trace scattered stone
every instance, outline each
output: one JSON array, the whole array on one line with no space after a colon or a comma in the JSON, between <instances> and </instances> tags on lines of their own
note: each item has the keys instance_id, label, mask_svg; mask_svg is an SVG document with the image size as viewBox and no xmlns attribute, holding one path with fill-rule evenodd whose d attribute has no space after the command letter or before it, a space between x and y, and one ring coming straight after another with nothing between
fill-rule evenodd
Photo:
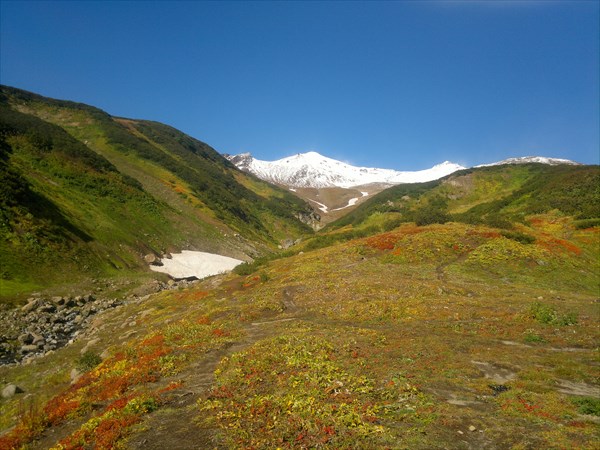
<instances>
[{"instance_id":1,"label":"scattered stone","mask_svg":"<svg viewBox=\"0 0 600 450\"><path fill-rule=\"evenodd\" d=\"M20 387L16 385L11 383L6 386L2 391L2 397L5 398L10 398L19 393L23 393L24 391Z\"/></svg>"},{"instance_id":2,"label":"scattered stone","mask_svg":"<svg viewBox=\"0 0 600 450\"><path fill-rule=\"evenodd\" d=\"M497 396L498 395L509 390L511 388L510 387L500 384L492 384L487 386L491 389L492 389L493 393L493 396Z\"/></svg>"},{"instance_id":3,"label":"scattered stone","mask_svg":"<svg viewBox=\"0 0 600 450\"><path fill-rule=\"evenodd\" d=\"M478 429L475 426L471 425L469 426L469 430L470 432L474 432Z\"/></svg>"},{"instance_id":4,"label":"scattered stone","mask_svg":"<svg viewBox=\"0 0 600 450\"><path fill-rule=\"evenodd\" d=\"M21 308L22 311L27 314L33 311L38 308L39 304L39 300L35 298L31 298L27 304Z\"/></svg>"},{"instance_id":5,"label":"scattered stone","mask_svg":"<svg viewBox=\"0 0 600 450\"><path fill-rule=\"evenodd\" d=\"M163 265L160 259L160 258L153 254L147 254L144 258L145 262L151 265L160 266L162 266Z\"/></svg>"},{"instance_id":6,"label":"scattered stone","mask_svg":"<svg viewBox=\"0 0 600 450\"><path fill-rule=\"evenodd\" d=\"M80 378L82 374L81 373L77 368L73 368L70 373L71 384L74 384Z\"/></svg>"},{"instance_id":7,"label":"scattered stone","mask_svg":"<svg viewBox=\"0 0 600 450\"><path fill-rule=\"evenodd\" d=\"M31 345L25 345L21 346L20 351L21 354L24 354L34 352L38 350L38 347L39 346L30 344Z\"/></svg>"},{"instance_id":8,"label":"scattered stone","mask_svg":"<svg viewBox=\"0 0 600 450\"><path fill-rule=\"evenodd\" d=\"M30 333L23 333L18 337L18 341L22 344L26 345L28 344L32 344L34 339L33 335Z\"/></svg>"},{"instance_id":9,"label":"scattered stone","mask_svg":"<svg viewBox=\"0 0 600 450\"><path fill-rule=\"evenodd\" d=\"M55 306L51 304L43 304L39 309L40 312L47 313L52 313L56 311L56 306Z\"/></svg>"},{"instance_id":10,"label":"scattered stone","mask_svg":"<svg viewBox=\"0 0 600 450\"><path fill-rule=\"evenodd\" d=\"M150 308L146 310L145 310L140 313L140 320L144 319L147 316L155 311L155 308Z\"/></svg>"},{"instance_id":11,"label":"scattered stone","mask_svg":"<svg viewBox=\"0 0 600 450\"><path fill-rule=\"evenodd\" d=\"M90 329L90 334L93 334L92 322L96 313L112 308L119 307L123 302L116 299L97 299L91 294L78 296L35 298L30 298L25 306L15 309L0 310L0 328L2 332L0 339L0 365L18 363L28 364L37 357L48 353L66 345L71 342L85 329ZM98 318L97 326L102 326L102 319ZM161 284L158 290L165 288Z\"/></svg>"}]
</instances>

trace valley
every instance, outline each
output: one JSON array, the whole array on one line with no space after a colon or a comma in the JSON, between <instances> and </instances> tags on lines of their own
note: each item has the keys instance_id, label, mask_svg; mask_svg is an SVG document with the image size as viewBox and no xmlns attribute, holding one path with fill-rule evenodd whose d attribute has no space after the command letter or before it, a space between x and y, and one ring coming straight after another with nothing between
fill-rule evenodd
<instances>
[{"instance_id":1,"label":"valley","mask_svg":"<svg viewBox=\"0 0 600 450\"><path fill-rule=\"evenodd\" d=\"M4 86L0 98L1 324L0 449L328 448L471 449L596 448L600 435L599 330L600 302L600 167L561 161L522 158L484 167L457 168L421 182L310 186L268 182L242 170L206 144L160 123L114 117L90 106L50 99ZM167 266L190 251L213 253L243 261L229 272L202 278L172 277L151 270L149 264L160 260Z\"/></svg>"}]
</instances>

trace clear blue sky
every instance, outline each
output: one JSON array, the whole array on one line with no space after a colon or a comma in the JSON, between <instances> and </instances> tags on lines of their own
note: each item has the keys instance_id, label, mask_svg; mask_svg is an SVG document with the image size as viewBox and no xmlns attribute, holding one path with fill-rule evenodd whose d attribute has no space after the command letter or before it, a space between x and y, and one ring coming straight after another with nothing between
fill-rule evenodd
<instances>
[{"instance_id":1,"label":"clear blue sky","mask_svg":"<svg viewBox=\"0 0 600 450\"><path fill-rule=\"evenodd\" d=\"M469 166L515 156L538 155L567 158L586 163L600 163L599 60L599 1L425 2L190 2L0 1L1 58L0 82L47 96L92 104L116 116L149 119L167 123L227 153L252 152L258 159L275 159L310 150L358 165L410 170L427 168L446 159Z\"/></svg>"}]
</instances>

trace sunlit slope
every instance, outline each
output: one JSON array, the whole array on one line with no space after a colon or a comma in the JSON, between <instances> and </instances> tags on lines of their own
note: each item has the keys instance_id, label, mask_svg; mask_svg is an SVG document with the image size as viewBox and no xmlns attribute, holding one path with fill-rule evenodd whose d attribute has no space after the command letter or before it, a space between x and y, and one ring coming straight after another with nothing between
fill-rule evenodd
<instances>
[{"instance_id":1,"label":"sunlit slope","mask_svg":"<svg viewBox=\"0 0 600 450\"><path fill-rule=\"evenodd\" d=\"M240 172L209 146L165 125L153 122L116 119L97 109L86 105L49 99L12 88L2 87L1 106L2 182L2 260L3 294L40 287L52 282L68 281L81 275L92 276L110 275L121 270L136 270L143 267L143 254L188 249L219 252L239 257L256 255L275 247L283 239L295 238L311 230L296 218L310 213L310 207L290 194Z\"/></svg>"},{"instance_id":2,"label":"sunlit slope","mask_svg":"<svg viewBox=\"0 0 600 450\"><path fill-rule=\"evenodd\" d=\"M355 227L381 224L382 220L392 220L396 223L406 222L431 223L453 220L470 223L481 223L509 228L513 222L522 222L528 215L553 211L580 219L595 219L600 217L600 168L596 166L578 166L566 165L552 166L540 164L524 164L476 168L461 171L439 180L427 183L399 185L388 189L368 200L347 215L330 225L331 230L351 224Z\"/></svg>"},{"instance_id":3,"label":"sunlit slope","mask_svg":"<svg viewBox=\"0 0 600 450\"><path fill-rule=\"evenodd\" d=\"M597 358L598 227L579 230L570 218L546 214L531 216L529 232L534 241L525 242L503 235L504 230L487 226L453 223L424 226L403 225L392 231L276 260L247 276L230 275L207 280L195 288L159 294L105 316L103 329L27 366L0 369L3 378L20 380L21 386L38 399L38 404L3 441L16 447L38 438L34 448L93 446L140 448L418 448L597 448L598 395ZM108 356L71 386L68 375L84 346ZM17 422L18 398L4 400L0 423L7 427ZM115 342L114 335L129 320L133 339Z\"/></svg>"}]
</instances>

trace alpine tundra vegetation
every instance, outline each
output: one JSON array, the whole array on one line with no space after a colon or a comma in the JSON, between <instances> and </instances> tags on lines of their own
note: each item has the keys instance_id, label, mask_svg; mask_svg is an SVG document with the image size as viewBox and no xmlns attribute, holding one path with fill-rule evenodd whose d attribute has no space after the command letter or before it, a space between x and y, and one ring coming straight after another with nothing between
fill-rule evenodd
<instances>
[{"instance_id":1,"label":"alpine tundra vegetation","mask_svg":"<svg viewBox=\"0 0 600 450\"><path fill-rule=\"evenodd\" d=\"M114 117L92 106L49 99L3 85L0 94L0 212L2 397L0 401L0 449L330 448L467 449L598 448L600 416L598 369L600 262L600 170L598 166L522 161L459 170L434 181L396 185L366 198L314 233L317 212L288 188L272 185L238 168L206 144L161 123ZM170 278L147 268L183 250L209 251L246 261L230 272L198 280Z\"/></svg>"}]
</instances>

